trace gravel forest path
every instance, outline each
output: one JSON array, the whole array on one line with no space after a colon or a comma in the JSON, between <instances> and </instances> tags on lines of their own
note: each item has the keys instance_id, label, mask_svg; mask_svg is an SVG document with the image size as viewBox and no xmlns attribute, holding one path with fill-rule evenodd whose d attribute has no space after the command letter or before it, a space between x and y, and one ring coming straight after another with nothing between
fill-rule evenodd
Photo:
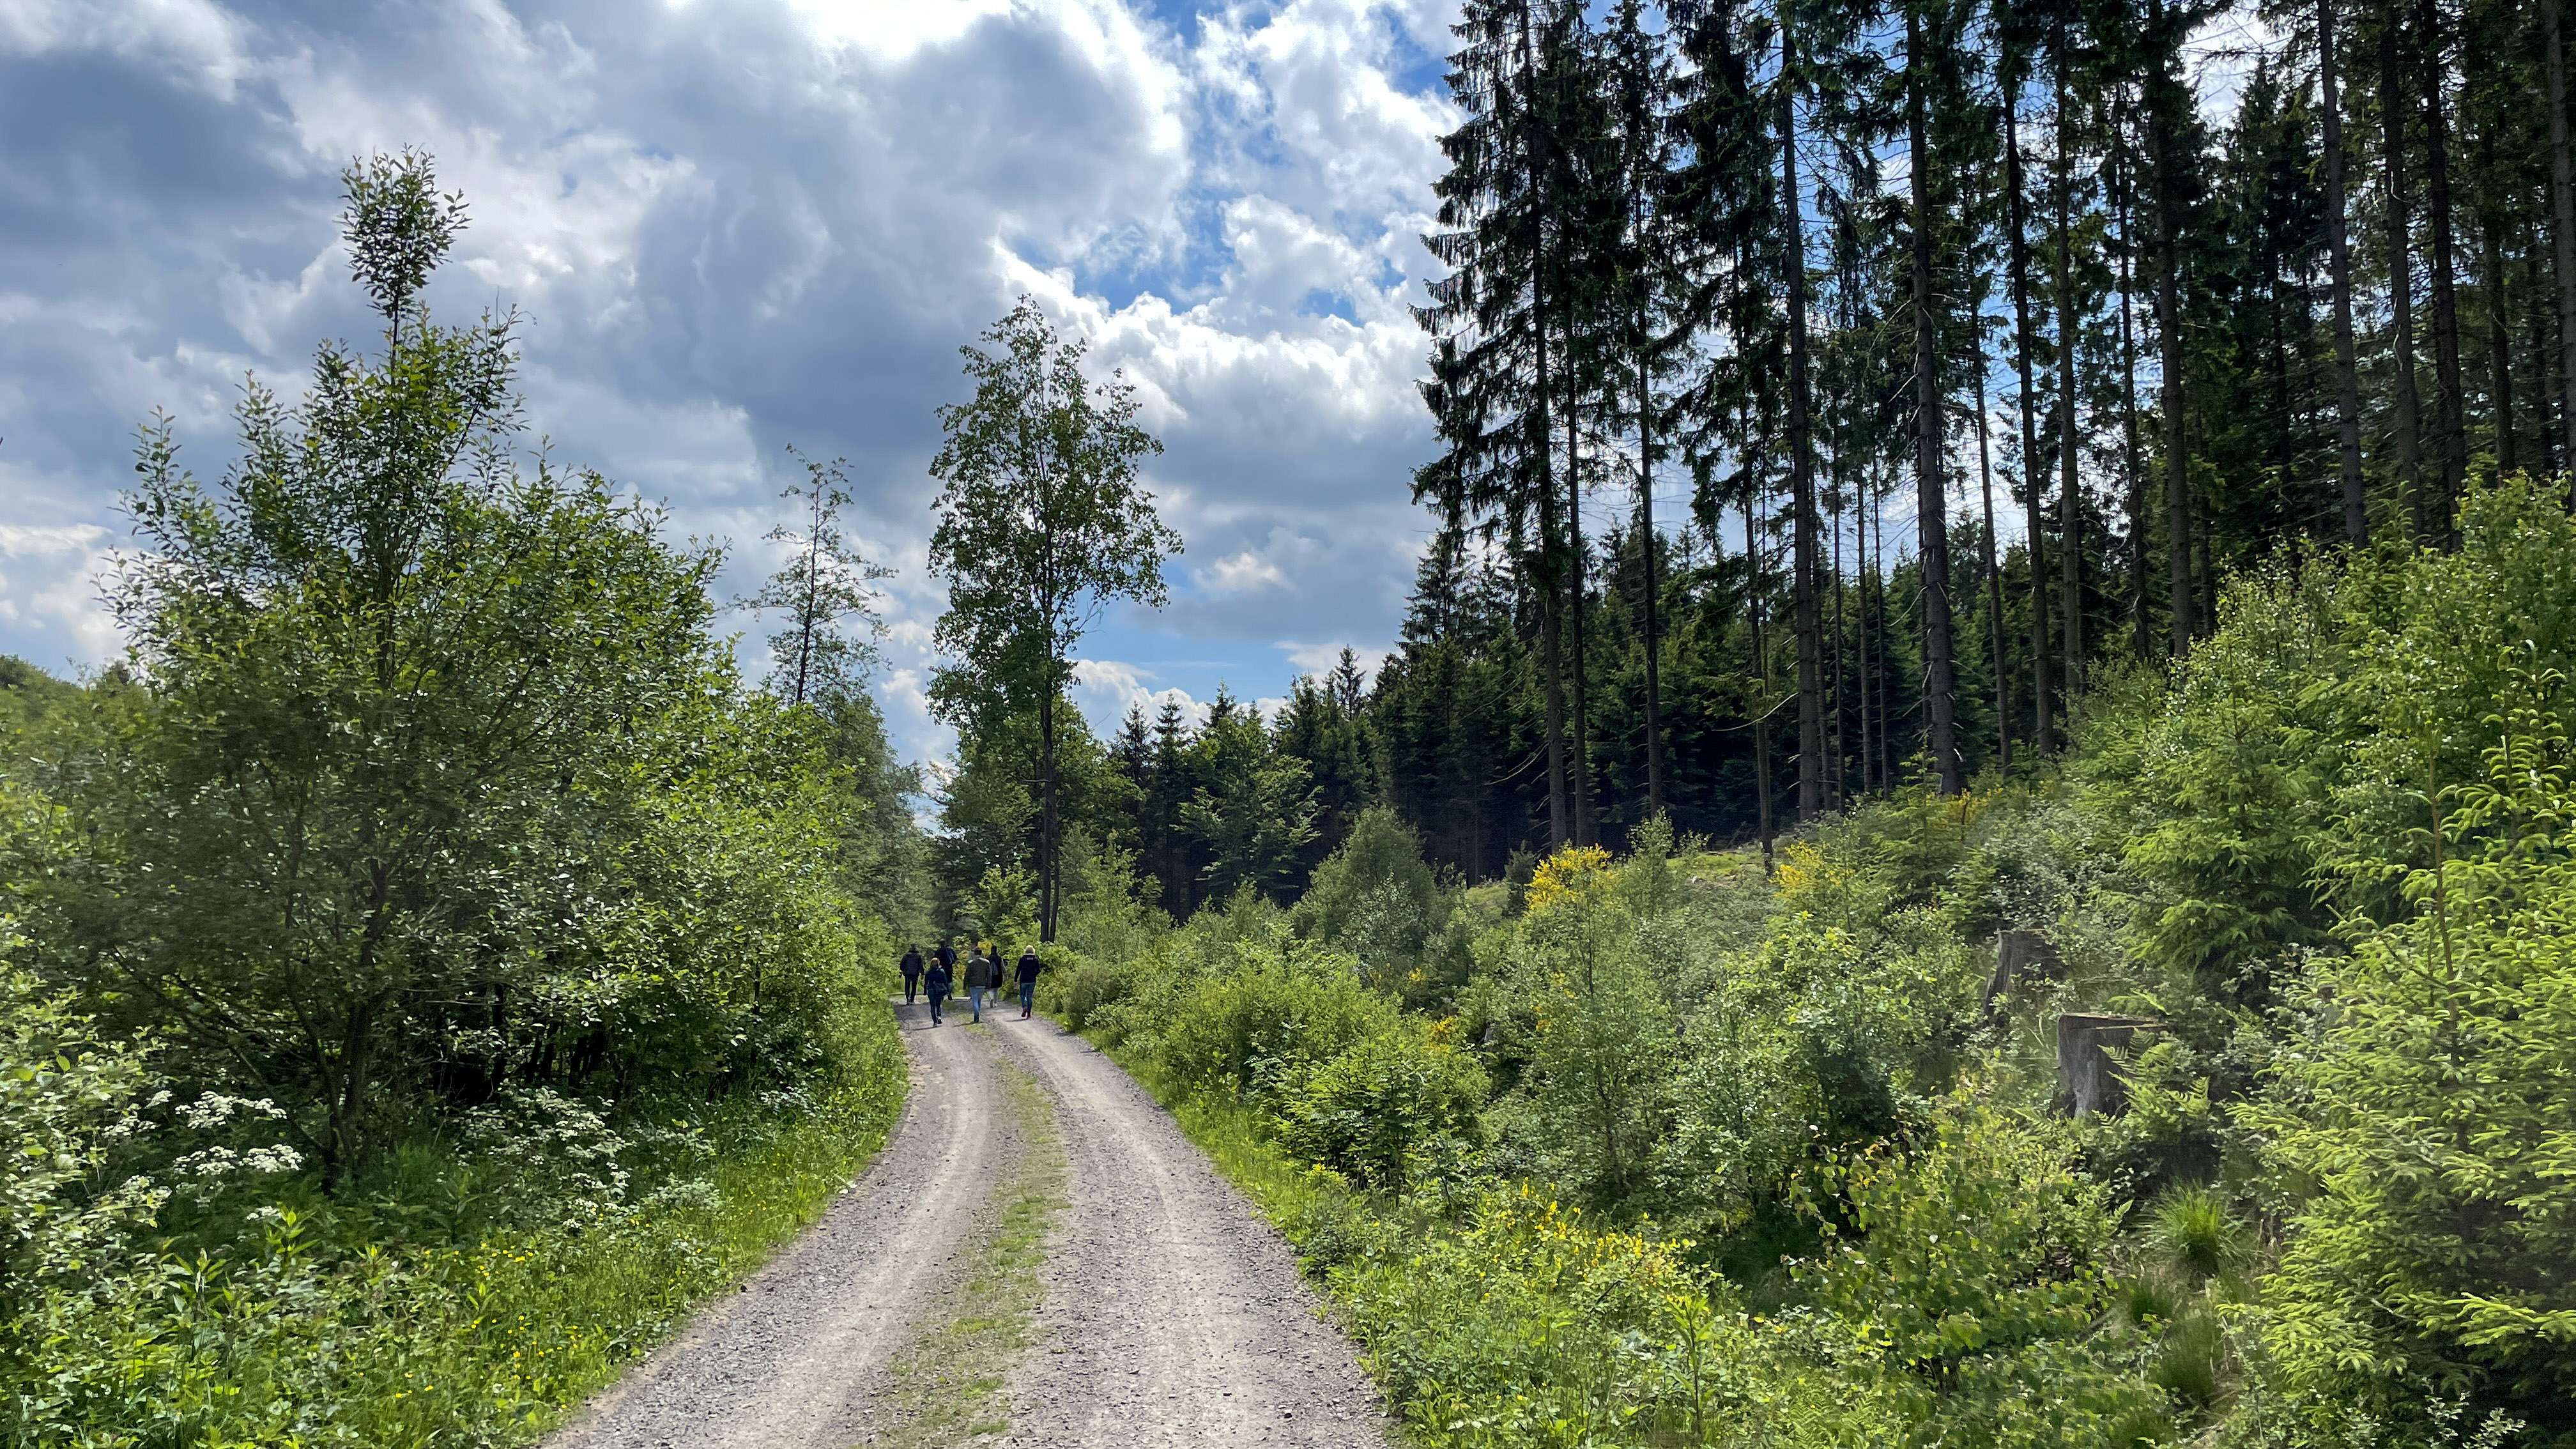
<instances>
[{"instance_id":1,"label":"gravel forest path","mask_svg":"<svg viewBox=\"0 0 2576 1449\"><path fill-rule=\"evenodd\" d=\"M977 1028L957 1009L935 1030L922 1007L896 1007L913 1076L905 1113L875 1162L815 1227L549 1439L549 1449L834 1449L860 1444L924 1442L889 1383L920 1381L919 1345L941 1343L979 1266L983 1230L1031 1152L1063 1152L1065 1200L1045 1238L1030 1326L977 1436L958 1442L1101 1449L1247 1445L1382 1449L1388 1441L1375 1390L1297 1272L1292 1252L1132 1079L1087 1043L1045 1020L992 1011ZM1036 1081L1053 1113L1055 1141L1039 1142L1004 1104L1005 1061Z\"/></svg>"}]
</instances>

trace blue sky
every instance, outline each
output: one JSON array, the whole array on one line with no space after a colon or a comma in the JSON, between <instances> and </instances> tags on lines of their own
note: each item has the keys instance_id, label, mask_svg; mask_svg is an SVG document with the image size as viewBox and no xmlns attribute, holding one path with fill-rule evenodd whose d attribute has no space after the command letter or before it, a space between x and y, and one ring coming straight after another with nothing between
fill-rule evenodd
<instances>
[{"instance_id":1,"label":"blue sky","mask_svg":"<svg viewBox=\"0 0 2576 1449\"><path fill-rule=\"evenodd\" d=\"M1427 522L1407 501L1407 477L1431 444L1412 386L1424 346L1404 307L1419 298L1439 134L1453 122L1439 82L1450 0L1300 0L1222 5L1106 0L0 0L0 622L0 648L56 669L95 667L117 651L94 582L125 536L115 508L137 422L166 410L201 476L223 470L242 379L298 391L318 339L371 335L334 232L338 172L354 154L412 144L429 148L475 217L431 302L452 318L493 306L519 309L532 435L670 508L677 531L730 543L729 593L755 585L794 446L851 462L857 535L898 573L887 585L884 704L906 752L934 756L947 741L918 705L941 591L922 571L937 404L963 395L954 350L1026 292L1141 389L1145 421L1168 445L1150 479L1188 544L1166 612L1113 611L1088 643L1083 705L1102 725L1150 694L1272 696L1349 644L1372 656L1391 641ZM755 667L760 630L735 618Z\"/></svg>"}]
</instances>

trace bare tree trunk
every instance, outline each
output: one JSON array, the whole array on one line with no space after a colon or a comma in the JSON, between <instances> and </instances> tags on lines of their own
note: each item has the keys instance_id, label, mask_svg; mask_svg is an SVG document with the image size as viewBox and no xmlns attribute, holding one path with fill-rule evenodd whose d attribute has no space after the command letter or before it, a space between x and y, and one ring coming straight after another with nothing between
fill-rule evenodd
<instances>
[{"instance_id":1,"label":"bare tree trunk","mask_svg":"<svg viewBox=\"0 0 2576 1449\"><path fill-rule=\"evenodd\" d=\"M2059 347L2058 411L2060 458L2060 642L2066 705L2070 714L2085 692L2085 651L2083 617L2083 538L2076 363L2081 331L2072 273L2071 176L2073 131L2069 121L2068 48L2063 7L2058 12L2052 70L2055 92L2055 152L2052 171L2055 195L2055 284Z\"/></svg>"},{"instance_id":2,"label":"bare tree trunk","mask_svg":"<svg viewBox=\"0 0 2576 1449\"><path fill-rule=\"evenodd\" d=\"M1055 723L1056 683L1061 667L1050 644L1049 669L1039 701L1041 812L1038 852L1040 941L1055 942L1058 916L1058 877L1059 794L1057 736ZM998 932L1000 922L988 923Z\"/></svg>"},{"instance_id":3,"label":"bare tree trunk","mask_svg":"<svg viewBox=\"0 0 2576 1449\"><path fill-rule=\"evenodd\" d=\"M2563 47L2559 0L2540 0L2544 34L2544 70L2550 149L2557 306L2560 328L2558 372L2560 421L2564 432L2560 458L2571 471L2571 483L2576 486L2576 178L2572 178L2566 111Z\"/></svg>"},{"instance_id":4,"label":"bare tree trunk","mask_svg":"<svg viewBox=\"0 0 2576 1449\"><path fill-rule=\"evenodd\" d=\"M1571 707L1568 733L1569 781L1575 844L1590 845L1596 841L1592 804L1592 781L1589 768L1589 717L1584 624L1588 613L1588 558L1581 518L1583 495L1577 433L1577 409L1570 403L1565 407L1567 452L1566 469L1570 579L1567 602L1571 650Z\"/></svg>"},{"instance_id":5,"label":"bare tree trunk","mask_svg":"<svg viewBox=\"0 0 2576 1449\"><path fill-rule=\"evenodd\" d=\"M2192 518L2185 419L2186 395L2180 313L2179 270L2179 219L2176 213L2177 165L2170 96L2160 102L2151 96L2148 108L2157 219L2158 288L2156 302L2161 364L2161 403L2165 436L2171 657L2178 660L2187 654L2196 631L2191 548ZM2162 45L2167 16L2161 0L2150 0L2151 45ZM2159 73L2149 84L2160 87L2171 84L2158 59Z\"/></svg>"},{"instance_id":6,"label":"bare tree trunk","mask_svg":"<svg viewBox=\"0 0 2576 1449\"><path fill-rule=\"evenodd\" d=\"M1841 809L1847 796L1850 746L1850 732L1845 702L1851 650L1847 612L1841 513L1849 492L1845 485L1842 444L1838 433L1834 449L1835 505L1832 516L1833 642L1831 669L1832 764L1828 808Z\"/></svg>"},{"instance_id":7,"label":"bare tree trunk","mask_svg":"<svg viewBox=\"0 0 2576 1449\"><path fill-rule=\"evenodd\" d=\"M1649 816L1665 811L1663 751L1660 716L1659 649L1659 544L1652 504L1652 400L1646 360L1641 349L1639 364L1640 449L1638 494L1644 585L1642 617L1644 660L1645 713Z\"/></svg>"},{"instance_id":8,"label":"bare tree trunk","mask_svg":"<svg viewBox=\"0 0 2576 1449\"><path fill-rule=\"evenodd\" d=\"M2141 453L2137 405L2136 354L2133 324L2131 201L2131 174L2122 133L2114 131L2114 202L2120 237L2118 286L2120 294L2119 323L2122 370L2123 457L2130 577L2130 610L2134 651L2142 660L2153 656L2148 610L2147 497Z\"/></svg>"},{"instance_id":9,"label":"bare tree trunk","mask_svg":"<svg viewBox=\"0 0 2576 1449\"><path fill-rule=\"evenodd\" d=\"M1556 506L1552 463L1554 436L1548 405L1552 398L1542 290L1537 304L1536 365L1539 415L1536 429L1539 441L1540 558L1542 577L1537 580L1542 604L1542 658L1551 848L1559 851L1570 843L1563 665L1562 616L1560 590L1562 559L1554 516Z\"/></svg>"},{"instance_id":10,"label":"bare tree trunk","mask_svg":"<svg viewBox=\"0 0 2576 1449\"><path fill-rule=\"evenodd\" d=\"M1542 610L1542 657L1551 850L1562 850L1570 843L1567 803L1567 778L1564 723L1565 701L1562 678L1561 598L1552 561L1544 566L1545 576L1538 581ZM1545 512L1553 514L1552 504Z\"/></svg>"},{"instance_id":11,"label":"bare tree trunk","mask_svg":"<svg viewBox=\"0 0 2576 1449\"><path fill-rule=\"evenodd\" d=\"M2034 684L2032 745L2035 755L2052 753L2049 605L2043 519L2045 490L2035 420L2036 398L2031 356L2034 340L2030 314L2024 186L2017 135L2017 87L2007 87L2003 97L2009 281L2014 316L2015 364L2019 387L2018 408L2026 522L2026 547L2031 569L2031 662Z\"/></svg>"},{"instance_id":12,"label":"bare tree trunk","mask_svg":"<svg viewBox=\"0 0 2576 1449\"><path fill-rule=\"evenodd\" d=\"M2437 423L2442 485L2440 529L2445 542L2453 540L2457 507L2465 488L2467 453L2465 398L2456 287L2456 250L2449 173L2447 114L2441 88L2447 73L2439 0L2423 0L2420 6L2422 75L2427 154L2427 205L2431 244L2431 274L2437 393Z\"/></svg>"},{"instance_id":13,"label":"bare tree trunk","mask_svg":"<svg viewBox=\"0 0 2576 1449\"><path fill-rule=\"evenodd\" d=\"M2006 660L2003 625L2003 587L1997 556L1984 364L1981 356L1974 383L1983 524L1982 563L1986 574L1989 627L1996 697L1998 756L1999 767L2008 773L2012 764L2010 675Z\"/></svg>"},{"instance_id":14,"label":"bare tree trunk","mask_svg":"<svg viewBox=\"0 0 2576 1449\"><path fill-rule=\"evenodd\" d=\"M2366 498L2360 442L2360 408L2352 301L2350 254L2346 220L2345 159L2334 25L2336 0L2318 0L2321 92L2324 130L2325 212L2334 321L2339 439L2339 472L2346 542L2358 545L2367 537Z\"/></svg>"},{"instance_id":15,"label":"bare tree trunk","mask_svg":"<svg viewBox=\"0 0 2576 1449\"><path fill-rule=\"evenodd\" d=\"M2387 200L2387 243L2392 325L2394 438L2398 476L2407 495L2418 541L2430 539L2432 523L2422 476L2412 291L2411 232L2404 169L2404 87L2402 83L2400 21L2394 0L2386 4L2380 44L2380 96L2383 125L2383 159Z\"/></svg>"},{"instance_id":16,"label":"bare tree trunk","mask_svg":"<svg viewBox=\"0 0 2576 1449\"><path fill-rule=\"evenodd\" d=\"M2517 471L2516 408L2513 382L2510 331L2506 320L2510 299L2500 221L2490 215L2485 225L2487 298L2497 469L2501 475Z\"/></svg>"},{"instance_id":17,"label":"bare tree trunk","mask_svg":"<svg viewBox=\"0 0 2576 1449\"><path fill-rule=\"evenodd\" d=\"M1774 832L1770 772L1768 676L1768 664L1761 599L1762 565L1755 520L1759 505L1759 482L1748 484L1744 506L1748 616L1751 648L1757 673L1754 727L1754 768L1756 785L1758 831L1767 871L1772 859Z\"/></svg>"},{"instance_id":18,"label":"bare tree trunk","mask_svg":"<svg viewBox=\"0 0 2576 1449\"><path fill-rule=\"evenodd\" d=\"M1793 605L1797 652L1799 751L1797 809L1802 822L1822 814L1824 750L1822 629L1808 356L1806 262L1797 167L1797 137L1793 80L1794 51L1785 27L1788 15L1784 6L1780 111L1783 183L1783 268L1786 275L1789 358L1788 436L1791 468Z\"/></svg>"},{"instance_id":19,"label":"bare tree trunk","mask_svg":"<svg viewBox=\"0 0 2576 1449\"><path fill-rule=\"evenodd\" d=\"M2556 320L2556 297L2547 275L2548 265L2535 234L2533 245L2525 252L2527 322L2531 330L2529 341L2537 470L2545 476L2556 476L2566 465L2553 410L2561 394L2557 384L2558 349L2551 340L2552 327Z\"/></svg>"},{"instance_id":20,"label":"bare tree trunk","mask_svg":"<svg viewBox=\"0 0 2576 1449\"><path fill-rule=\"evenodd\" d=\"M1865 472L1861 485L1868 507L1859 520L1862 551L1859 582L1861 597L1861 675L1863 740L1863 793L1886 788L1889 779L1887 742L1890 730L1884 684L1888 665L1885 643L1888 624L1884 571L1876 566L1884 550L1884 493Z\"/></svg>"},{"instance_id":21,"label":"bare tree trunk","mask_svg":"<svg viewBox=\"0 0 2576 1449\"><path fill-rule=\"evenodd\" d=\"M1919 12L1907 9L1908 132L1911 167L1915 390L1917 407L1915 460L1922 591L1926 732L1940 794L1957 794L1963 783L1955 736L1953 653L1945 489L1942 476L1943 406L1939 384L1935 293L1931 273L1934 255L1925 79L1928 65Z\"/></svg>"}]
</instances>

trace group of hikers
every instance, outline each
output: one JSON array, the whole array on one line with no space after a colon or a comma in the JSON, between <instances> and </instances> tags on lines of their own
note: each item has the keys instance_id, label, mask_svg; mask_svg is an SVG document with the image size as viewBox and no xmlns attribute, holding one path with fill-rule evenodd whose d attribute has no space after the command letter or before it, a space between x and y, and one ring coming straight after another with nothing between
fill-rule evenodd
<instances>
[{"instance_id":1,"label":"group of hikers","mask_svg":"<svg viewBox=\"0 0 2576 1449\"><path fill-rule=\"evenodd\" d=\"M1014 968L1006 966L997 945L969 941L969 956L959 982L958 952L947 937L926 958L916 944L909 944L900 964L907 1006L914 1003L917 996L926 997L933 1027L942 1024L943 1004L961 983L969 998L973 1021L979 1022L988 991L998 1002L1006 971L1015 979L1023 1021L1032 1017L1035 985L1044 966L1033 945L1025 949Z\"/></svg>"}]
</instances>

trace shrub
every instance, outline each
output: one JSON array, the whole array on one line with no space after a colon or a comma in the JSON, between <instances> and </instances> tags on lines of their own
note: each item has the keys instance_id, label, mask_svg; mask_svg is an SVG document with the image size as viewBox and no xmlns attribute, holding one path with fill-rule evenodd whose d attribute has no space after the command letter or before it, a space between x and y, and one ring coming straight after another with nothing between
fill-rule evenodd
<instances>
[{"instance_id":1,"label":"shrub","mask_svg":"<svg viewBox=\"0 0 2576 1449\"><path fill-rule=\"evenodd\" d=\"M1402 1186L1415 1151L1437 1138L1474 1139L1488 1084L1481 1066L1445 1041L1437 1028L1413 1019L1357 1041L1277 1095L1278 1136L1285 1149L1382 1189Z\"/></svg>"},{"instance_id":2,"label":"shrub","mask_svg":"<svg viewBox=\"0 0 2576 1449\"><path fill-rule=\"evenodd\" d=\"M2157 1394L2093 1339L2115 1297L2106 1259L2117 1219L2106 1188L2072 1170L2069 1130L1962 1103L1953 1104L1928 1142L1910 1156L1889 1147L1862 1153L1826 1176L1834 1194L1813 1206L1825 1222L1826 1252L1798 1274L1822 1305L1879 1350L1908 1412L1908 1443L2010 1446L2125 1445L2163 1436Z\"/></svg>"},{"instance_id":3,"label":"shrub","mask_svg":"<svg viewBox=\"0 0 2576 1449\"><path fill-rule=\"evenodd\" d=\"M1359 983L1356 965L1349 957L1318 950L1275 936L1236 945L1230 970L1186 977L1174 983L1174 999L1157 1004L1169 1011L1151 1030L1162 1061L1184 1087L1253 1097L1298 1078L1360 1040L1393 1030L1398 1016L1394 1004Z\"/></svg>"}]
</instances>

